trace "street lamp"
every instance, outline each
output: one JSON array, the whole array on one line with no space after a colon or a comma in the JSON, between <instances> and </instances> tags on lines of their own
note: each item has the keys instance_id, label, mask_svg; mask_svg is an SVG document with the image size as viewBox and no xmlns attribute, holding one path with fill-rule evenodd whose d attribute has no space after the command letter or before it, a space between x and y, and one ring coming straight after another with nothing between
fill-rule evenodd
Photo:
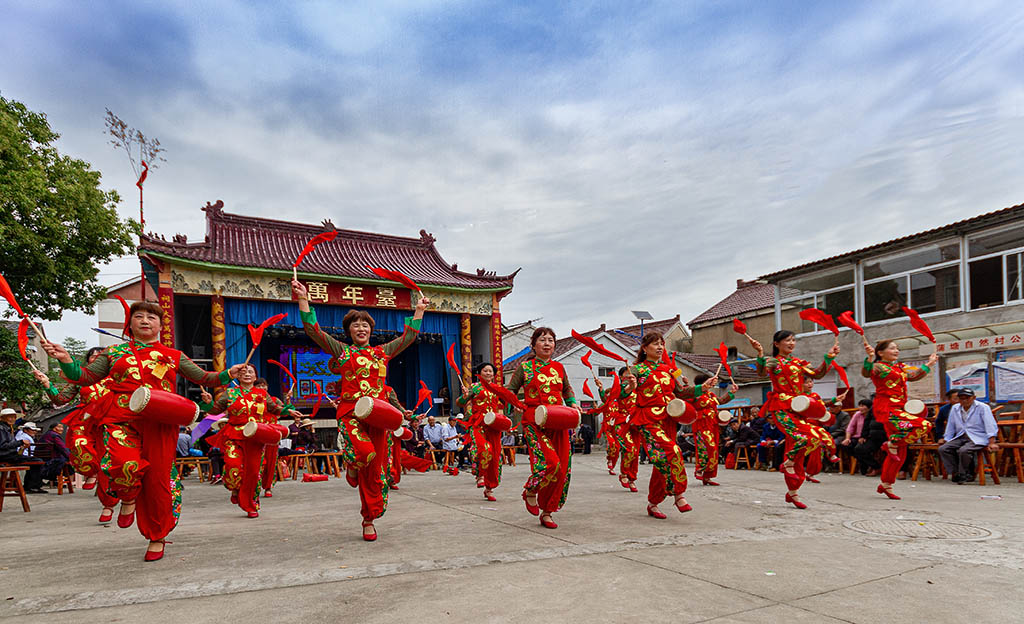
<instances>
[{"instance_id":1,"label":"street lamp","mask_svg":"<svg viewBox=\"0 0 1024 624\"><path fill-rule=\"evenodd\" d=\"M644 334L644 326L643 324L646 319L648 321L653 320L653 316L647 311L632 311L632 314L639 320L641 325L641 339Z\"/></svg>"}]
</instances>

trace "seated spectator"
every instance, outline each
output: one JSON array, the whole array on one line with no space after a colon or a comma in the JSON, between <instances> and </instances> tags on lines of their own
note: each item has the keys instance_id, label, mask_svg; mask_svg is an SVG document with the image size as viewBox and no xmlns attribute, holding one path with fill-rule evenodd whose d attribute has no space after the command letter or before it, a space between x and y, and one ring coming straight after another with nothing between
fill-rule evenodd
<instances>
[{"instance_id":1,"label":"seated spectator","mask_svg":"<svg viewBox=\"0 0 1024 624\"><path fill-rule=\"evenodd\" d=\"M758 458L755 468L764 470L777 471L784 460L785 442L785 435L777 428L773 422L767 421L762 430L758 447Z\"/></svg>"},{"instance_id":2,"label":"seated spectator","mask_svg":"<svg viewBox=\"0 0 1024 624\"><path fill-rule=\"evenodd\" d=\"M870 411L871 405L871 400L863 399L858 403L858 407L850 417L845 428L843 438L836 447L839 451L851 456L856 445L865 440L866 433L865 422Z\"/></svg>"},{"instance_id":3,"label":"seated spectator","mask_svg":"<svg viewBox=\"0 0 1024 624\"><path fill-rule=\"evenodd\" d=\"M176 455L179 458L189 457L192 444L191 429L188 427L180 427L177 440Z\"/></svg>"},{"instance_id":4,"label":"seated spectator","mask_svg":"<svg viewBox=\"0 0 1024 624\"><path fill-rule=\"evenodd\" d=\"M933 431L934 439L938 440L939 438L943 437L948 421L949 414L953 406L957 405L959 398L957 389L950 389L946 394L947 402L939 408L934 422Z\"/></svg>"},{"instance_id":5,"label":"seated spectator","mask_svg":"<svg viewBox=\"0 0 1024 624\"><path fill-rule=\"evenodd\" d=\"M426 444L423 437L422 428L422 423L418 420L414 420L407 425L414 435L408 440L402 442L403 449L411 454L421 458L424 456L424 451Z\"/></svg>"},{"instance_id":6,"label":"seated spectator","mask_svg":"<svg viewBox=\"0 0 1024 624\"><path fill-rule=\"evenodd\" d=\"M958 404L953 406L949 412L947 425L940 443L939 454L945 468L953 483L962 484L974 481L976 473L975 465L976 453L982 450L995 451L999 448L996 442L998 427L989 405L976 400L975 392L968 388L962 388L957 390L958 396Z\"/></svg>"},{"instance_id":7,"label":"seated spectator","mask_svg":"<svg viewBox=\"0 0 1024 624\"><path fill-rule=\"evenodd\" d=\"M853 454L857 460L859 471L866 476L880 476L881 463L879 456L882 446L887 440L888 436L883 423L874 418L873 410L869 410L865 418L860 441L853 448Z\"/></svg>"},{"instance_id":8,"label":"seated spectator","mask_svg":"<svg viewBox=\"0 0 1024 624\"><path fill-rule=\"evenodd\" d=\"M30 434L26 434L27 438L23 437L19 439L16 434L14 424L20 417L19 413L10 408L0 409L0 464L28 466L24 479L23 485L26 491L32 493L46 493L47 491L41 488L43 482L41 470L44 464L43 460L27 456L33 442ZM34 422L31 427L35 427Z\"/></svg>"},{"instance_id":9,"label":"seated spectator","mask_svg":"<svg viewBox=\"0 0 1024 624\"><path fill-rule=\"evenodd\" d=\"M19 428L16 438L27 445L22 449L21 454L27 457L33 455L36 444L35 439L41 429L33 421L25 421Z\"/></svg>"},{"instance_id":10,"label":"seated spectator","mask_svg":"<svg viewBox=\"0 0 1024 624\"><path fill-rule=\"evenodd\" d=\"M208 439L218 432L211 427L197 440L195 444L210 461L211 469L211 485L216 484L221 482L223 477L223 455L220 448L210 446Z\"/></svg>"},{"instance_id":11,"label":"seated spectator","mask_svg":"<svg viewBox=\"0 0 1024 624\"><path fill-rule=\"evenodd\" d=\"M828 432L836 442L837 446L845 439L846 430L852 417L851 413L844 410L841 403L835 403L828 406L829 412L833 414L835 420L833 424L828 428Z\"/></svg>"},{"instance_id":12,"label":"seated spectator","mask_svg":"<svg viewBox=\"0 0 1024 624\"><path fill-rule=\"evenodd\" d=\"M50 427L44 435L40 437L37 443L37 450L41 447L49 448L51 457L46 460L41 472L43 480L55 480L64 469L70 458L70 453L63 436L65 428L63 423L58 422Z\"/></svg>"},{"instance_id":13,"label":"seated spectator","mask_svg":"<svg viewBox=\"0 0 1024 624\"><path fill-rule=\"evenodd\" d=\"M300 422L300 430L293 440L293 449L300 452L307 454L317 453L321 450L318 439L314 430L314 421L308 418L303 418ZM320 473L324 472L326 463L326 458L322 457L315 457L317 468Z\"/></svg>"},{"instance_id":14,"label":"seated spectator","mask_svg":"<svg viewBox=\"0 0 1024 624\"><path fill-rule=\"evenodd\" d=\"M729 423L723 432L724 440L721 450L723 457L742 448L752 448L757 446L761 439L759 434L750 427L750 425L745 423L741 424L739 420L734 418Z\"/></svg>"},{"instance_id":15,"label":"seated spectator","mask_svg":"<svg viewBox=\"0 0 1024 624\"><path fill-rule=\"evenodd\" d=\"M437 422L434 416L428 416L426 425L422 427L423 436L427 446L427 450L438 450L442 449L443 440L442 435L443 426Z\"/></svg>"}]
</instances>

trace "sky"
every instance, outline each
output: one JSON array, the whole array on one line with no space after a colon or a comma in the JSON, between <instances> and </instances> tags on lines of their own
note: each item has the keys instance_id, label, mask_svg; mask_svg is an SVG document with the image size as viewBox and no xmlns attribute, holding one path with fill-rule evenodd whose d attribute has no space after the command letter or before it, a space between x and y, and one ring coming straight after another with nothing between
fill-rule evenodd
<instances>
[{"instance_id":1,"label":"sky","mask_svg":"<svg viewBox=\"0 0 1024 624\"><path fill-rule=\"evenodd\" d=\"M0 26L0 93L48 116L63 153L86 160L103 174L102 186L120 191L122 215L137 216L133 175L126 157L109 144L103 122L106 107L164 145L166 160L146 181L147 231L201 240L206 229L201 205L221 198L228 212L316 223L328 217L339 227L417 237L421 228L434 234L442 257L466 270L521 271L501 310L505 323L540 318L559 332L635 323L631 309L688 321L733 291L737 278L746 279L1024 202L1024 4L1013 2L729 2L450 2L382 0L373 3L307 2L40 2L4 2ZM70 312L47 330L52 339L72 335L96 344L94 316ZM108 286L135 275L138 262L128 257L103 268L100 280Z\"/></svg>"}]
</instances>

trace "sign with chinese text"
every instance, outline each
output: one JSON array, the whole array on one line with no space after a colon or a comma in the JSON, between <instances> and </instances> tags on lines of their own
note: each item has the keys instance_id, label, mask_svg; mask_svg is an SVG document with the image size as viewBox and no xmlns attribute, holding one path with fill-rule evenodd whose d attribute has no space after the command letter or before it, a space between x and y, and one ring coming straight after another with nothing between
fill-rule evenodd
<instances>
[{"instance_id":1,"label":"sign with chinese text","mask_svg":"<svg viewBox=\"0 0 1024 624\"><path fill-rule=\"evenodd\" d=\"M1024 331L1019 333L964 339L950 342L938 343L936 346L936 352L940 354L993 348L1024 347Z\"/></svg>"},{"instance_id":2,"label":"sign with chinese text","mask_svg":"<svg viewBox=\"0 0 1024 624\"><path fill-rule=\"evenodd\" d=\"M310 302L353 307L370 307L400 309L412 309L411 295L408 289L358 284L350 284L334 282L306 281L304 283L307 289Z\"/></svg>"}]
</instances>

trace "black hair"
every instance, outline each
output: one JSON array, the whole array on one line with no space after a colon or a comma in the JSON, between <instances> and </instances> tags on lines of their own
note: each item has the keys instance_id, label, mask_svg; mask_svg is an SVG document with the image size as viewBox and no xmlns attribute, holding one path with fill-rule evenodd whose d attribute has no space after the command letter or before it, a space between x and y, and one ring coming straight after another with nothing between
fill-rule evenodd
<instances>
[{"instance_id":1,"label":"black hair","mask_svg":"<svg viewBox=\"0 0 1024 624\"><path fill-rule=\"evenodd\" d=\"M896 341L885 339L877 343L875 347L875 357L874 362L879 362L882 360L880 352Z\"/></svg>"},{"instance_id":2,"label":"black hair","mask_svg":"<svg viewBox=\"0 0 1024 624\"><path fill-rule=\"evenodd\" d=\"M864 406L870 409L872 406L872 401L869 399L861 399L858 403L858 405L863 406Z\"/></svg>"},{"instance_id":3,"label":"black hair","mask_svg":"<svg viewBox=\"0 0 1024 624\"><path fill-rule=\"evenodd\" d=\"M497 369L491 362L485 361L474 367L473 372L474 376L478 376L482 371L484 367L490 366L494 371L497 375Z\"/></svg>"},{"instance_id":4,"label":"black hair","mask_svg":"<svg viewBox=\"0 0 1024 624\"><path fill-rule=\"evenodd\" d=\"M954 395L958 395L958 389L954 388L950 388L946 393L946 395L947 399L952 397Z\"/></svg>"},{"instance_id":5,"label":"black hair","mask_svg":"<svg viewBox=\"0 0 1024 624\"><path fill-rule=\"evenodd\" d=\"M711 378L708 374L701 373L696 376L693 381L695 385L703 383Z\"/></svg>"},{"instance_id":6,"label":"black hair","mask_svg":"<svg viewBox=\"0 0 1024 624\"><path fill-rule=\"evenodd\" d=\"M620 377L624 375L627 371L628 370L628 366L623 366L618 370L618 374Z\"/></svg>"},{"instance_id":7,"label":"black hair","mask_svg":"<svg viewBox=\"0 0 1024 624\"><path fill-rule=\"evenodd\" d=\"M85 361L88 363L91 358L95 355L101 354L106 349L102 347L94 347L89 349L86 353L85 357Z\"/></svg>"},{"instance_id":8,"label":"black hair","mask_svg":"<svg viewBox=\"0 0 1024 624\"><path fill-rule=\"evenodd\" d=\"M787 330L778 330L773 336L772 340L773 344L772 349L772 356L776 356L779 354L779 350L776 344L777 343L790 337L795 335L795 333L791 331Z\"/></svg>"}]
</instances>

